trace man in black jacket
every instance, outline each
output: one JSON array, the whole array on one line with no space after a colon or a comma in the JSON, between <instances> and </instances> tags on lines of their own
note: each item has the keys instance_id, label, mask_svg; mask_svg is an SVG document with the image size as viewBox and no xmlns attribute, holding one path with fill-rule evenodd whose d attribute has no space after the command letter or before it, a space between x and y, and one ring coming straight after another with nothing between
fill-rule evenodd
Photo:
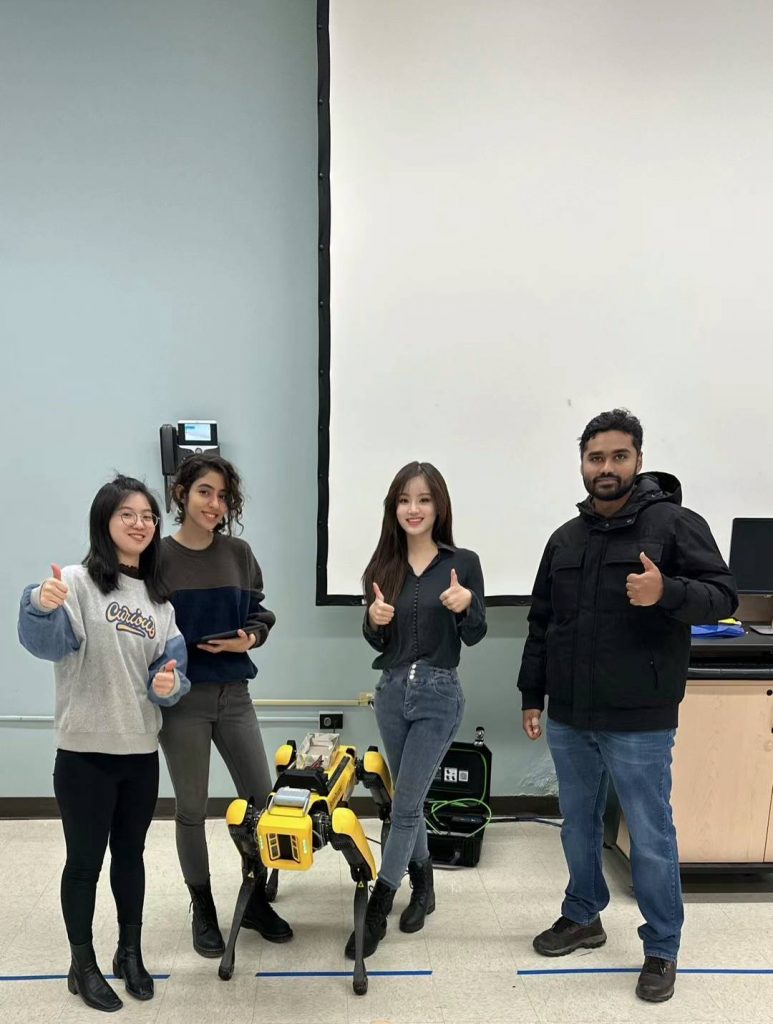
<instances>
[{"instance_id":1,"label":"man in black jacket","mask_svg":"<svg viewBox=\"0 0 773 1024\"><path fill-rule=\"evenodd\" d=\"M734 582L704 519L681 505L681 487L673 475L641 472L643 430L637 418L622 408L591 419L580 438L581 472L589 497L578 506L580 514L550 536L536 578L518 686L522 693L523 728L532 741L541 735L540 718L548 695L547 739L556 768L563 824L562 841L570 875L559 920L533 940L535 949L548 957L602 945L607 939L599 915L610 899L602 871L603 814L610 775L617 792L631 837L631 866L634 891L645 922L639 930L646 955L635 993L643 999L660 1002L672 996L683 916L676 839L670 804L672 748L688 669L691 624L713 623L732 614L737 604Z\"/></svg>"}]
</instances>

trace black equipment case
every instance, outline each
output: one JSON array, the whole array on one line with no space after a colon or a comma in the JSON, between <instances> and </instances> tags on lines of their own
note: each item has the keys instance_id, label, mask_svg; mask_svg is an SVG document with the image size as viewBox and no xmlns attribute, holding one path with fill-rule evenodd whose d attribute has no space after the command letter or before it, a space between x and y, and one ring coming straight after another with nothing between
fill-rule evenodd
<instances>
[{"instance_id":1,"label":"black equipment case","mask_svg":"<svg viewBox=\"0 0 773 1024\"><path fill-rule=\"evenodd\" d=\"M429 850L434 863L474 867L479 861L485 828L490 816L486 808L478 804L455 806L445 801L478 800L488 805L490 800L492 753L484 743L484 727L477 727L475 741L471 743L453 741L436 773L424 804L425 818L427 822Z\"/></svg>"}]
</instances>

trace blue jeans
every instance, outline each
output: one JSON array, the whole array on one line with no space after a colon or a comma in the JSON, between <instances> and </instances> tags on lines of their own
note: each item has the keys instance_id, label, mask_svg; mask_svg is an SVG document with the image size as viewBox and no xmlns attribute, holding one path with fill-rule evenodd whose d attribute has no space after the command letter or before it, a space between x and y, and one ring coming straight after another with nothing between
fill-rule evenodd
<instances>
[{"instance_id":1,"label":"blue jeans","mask_svg":"<svg viewBox=\"0 0 773 1024\"><path fill-rule=\"evenodd\" d=\"M592 922L609 901L609 892L602 873L603 815L607 797L608 779L612 778L631 838L631 868L634 893L645 922L637 931L643 942L645 956L657 956L671 961L677 958L684 915L681 893L676 835L670 806L672 749L676 730L633 732L595 731L578 729L547 719L547 738L558 776L560 809L564 820L561 835L570 877L561 912L566 917L582 925Z\"/></svg>"},{"instance_id":2,"label":"blue jeans","mask_svg":"<svg viewBox=\"0 0 773 1024\"><path fill-rule=\"evenodd\" d=\"M391 828L382 855L379 879L391 889L398 889L410 861L424 862L429 856L423 804L436 772L457 731L462 718L465 703L456 669L437 668L421 661L383 672L376 686L374 706L377 723L394 785Z\"/></svg>"}]
</instances>

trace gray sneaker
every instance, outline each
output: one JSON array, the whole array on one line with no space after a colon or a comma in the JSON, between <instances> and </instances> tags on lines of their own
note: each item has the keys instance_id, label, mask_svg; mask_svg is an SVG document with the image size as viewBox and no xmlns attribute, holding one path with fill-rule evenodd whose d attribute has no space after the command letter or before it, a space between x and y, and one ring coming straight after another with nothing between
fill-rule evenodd
<instances>
[{"instance_id":1,"label":"gray sneaker","mask_svg":"<svg viewBox=\"0 0 773 1024\"><path fill-rule=\"evenodd\" d=\"M646 956L636 987L636 995L643 1000L654 1002L663 1002L671 998L674 993L676 970L676 962L653 956Z\"/></svg>"},{"instance_id":2,"label":"gray sneaker","mask_svg":"<svg viewBox=\"0 0 773 1024\"><path fill-rule=\"evenodd\" d=\"M588 925L581 925L562 916L551 927L534 938L533 945L536 951L545 956L556 957L568 954L580 948L594 948L602 946L606 941L607 937L602 926L600 916Z\"/></svg>"}]
</instances>

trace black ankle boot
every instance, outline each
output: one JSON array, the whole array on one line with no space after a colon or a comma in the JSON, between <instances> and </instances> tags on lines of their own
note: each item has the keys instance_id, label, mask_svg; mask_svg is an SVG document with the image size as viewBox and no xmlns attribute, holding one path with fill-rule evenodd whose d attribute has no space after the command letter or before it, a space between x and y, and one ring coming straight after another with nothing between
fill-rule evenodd
<instances>
[{"instance_id":1,"label":"black ankle boot","mask_svg":"<svg viewBox=\"0 0 773 1024\"><path fill-rule=\"evenodd\" d=\"M225 951L225 945L219 928L216 910L212 895L210 881L200 885L193 885L187 884L191 897L191 904L193 913L192 932L194 950L202 956L210 958L220 957Z\"/></svg>"},{"instance_id":2,"label":"black ankle boot","mask_svg":"<svg viewBox=\"0 0 773 1024\"><path fill-rule=\"evenodd\" d=\"M364 934L364 957L369 957L375 952L381 939L385 936L387 928L387 917L391 910L396 892L384 884L381 880L377 879L369 898L365 917ZM348 959L355 960L355 936L353 931L345 947L345 954Z\"/></svg>"},{"instance_id":3,"label":"black ankle boot","mask_svg":"<svg viewBox=\"0 0 773 1024\"><path fill-rule=\"evenodd\" d=\"M435 902L432 860L428 858L423 862L409 862L408 869L412 892L409 905L401 914L399 926L402 931L409 933L415 932L423 928L426 916L435 910Z\"/></svg>"},{"instance_id":4,"label":"black ankle boot","mask_svg":"<svg viewBox=\"0 0 773 1024\"><path fill-rule=\"evenodd\" d=\"M119 923L119 936L117 949L113 961L113 972L116 977L124 979L126 991L135 998L139 1000L150 1000L154 994L154 981L143 964L141 949L141 925L127 925Z\"/></svg>"},{"instance_id":5,"label":"black ankle boot","mask_svg":"<svg viewBox=\"0 0 773 1024\"><path fill-rule=\"evenodd\" d=\"M92 942L79 945L70 944L71 954L71 962L67 982L70 993L79 995L87 1005L95 1009L107 1012L113 1012L120 1009L124 1004L107 982L97 965Z\"/></svg>"},{"instance_id":6,"label":"black ankle boot","mask_svg":"<svg viewBox=\"0 0 773 1024\"><path fill-rule=\"evenodd\" d=\"M276 913L268 901L266 891L267 872L265 871L256 878L255 887L246 908L240 927L257 931L263 938L271 942L280 943L289 941L293 936L293 932L289 924Z\"/></svg>"}]
</instances>

